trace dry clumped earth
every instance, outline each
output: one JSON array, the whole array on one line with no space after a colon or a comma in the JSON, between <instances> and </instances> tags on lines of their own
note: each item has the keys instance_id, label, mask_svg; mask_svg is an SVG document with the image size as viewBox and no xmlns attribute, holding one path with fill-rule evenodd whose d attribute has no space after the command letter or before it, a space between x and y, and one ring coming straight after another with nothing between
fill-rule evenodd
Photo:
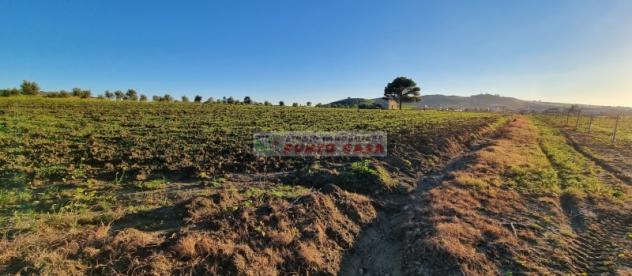
<instances>
[{"instance_id":1,"label":"dry clumped earth","mask_svg":"<svg viewBox=\"0 0 632 276\"><path fill-rule=\"evenodd\" d=\"M321 192L313 192L292 200L266 195L259 197L256 202L231 189L222 190L213 195L195 197L183 203L172 211L180 212L181 220L180 228L176 232L144 231L129 227L115 232L110 225L98 226L78 233L62 234L53 231L36 236L19 236L10 244L5 242L0 245L0 260L4 262L17 256L26 255L25 261L36 263L47 261L58 266L46 269L51 274L125 274L148 275L197 274L220 274L273 275L283 271L303 274L313 272L334 274L341 259L339 252L352 244L361 227L374 219L376 212L367 196L349 193L332 184ZM23 267L18 272L23 274L38 273L27 264L15 264ZM54 245L41 249L42 244Z\"/></svg>"}]
</instances>

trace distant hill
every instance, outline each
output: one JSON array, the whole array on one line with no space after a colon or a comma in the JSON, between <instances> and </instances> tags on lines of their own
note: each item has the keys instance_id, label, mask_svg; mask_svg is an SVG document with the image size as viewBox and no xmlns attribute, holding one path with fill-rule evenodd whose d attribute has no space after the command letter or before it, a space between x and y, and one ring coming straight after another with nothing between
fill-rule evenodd
<instances>
[{"instance_id":1,"label":"distant hill","mask_svg":"<svg viewBox=\"0 0 632 276\"><path fill-rule=\"evenodd\" d=\"M329 103L328 105L335 106L351 106L365 104L373 104L375 101L375 99L354 98L353 98L348 98Z\"/></svg>"},{"instance_id":2,"label":"distant hill","mask_svg":"<svg viewBox=\"0 0 632 276\"><path fill-rule=\"evenodd\" d=\"M434 95L423 95L420 102L412 103L405 103L405 106L411 106L421 108L446 108L464 110L479 110L529 112L562 111L568 108L573 104L536 101L526 101L515 98L489 94L481 94L470 96L449 96L436 94ZM626 107L616 107L578 104L583 111L591 113L632 113L632 108ZM369 99L357 98L348 98L330 103L330 105L341 106L354 106L362 104L371 104L382 98Z\"/></svg>"}]
</instances>

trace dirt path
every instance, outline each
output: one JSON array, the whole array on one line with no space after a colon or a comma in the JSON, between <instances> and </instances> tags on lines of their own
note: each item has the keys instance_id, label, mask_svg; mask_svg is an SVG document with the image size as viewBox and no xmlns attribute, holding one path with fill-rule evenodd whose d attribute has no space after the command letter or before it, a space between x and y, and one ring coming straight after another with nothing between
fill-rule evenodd
<instances>
[{"instance_id":1,"label":"dirt path","mask_svg":"<svg viewBox=\"0 0 632 276\"><path fill-rule=\"evenodd\" d=\"M617 255L625 250L622 246L621 241L625 241L627 235L632 229L632 216L629 214L594 214L589 207L583 207L579 209L579 214L583 216L585 228L577 232L577 237L570 242L568 248L574 253L573 257L578 269L577 273L581 273L585 272L591 275L614 274L621 267L616 265L618 257Z\"/></svg>"},{"instance_id":2,"label":"dirt path","mask_svg":"<svg viewBox=\"0 0 632 276\"><path fill-rule=\"evenodd\" d=\"M404 275L403 268L403 258L406 247L404 240L403 226L413 219L414 215L423 203L428 191L434 187L438 186L447 174L463 164L471 153L481 149L492 142L492 138L488 137L477 142L453 158L440 170L431 174L421 177L415 190L408 194L392 196L382 201L383 210L379 212L376 221L370 226L363 229L353 248L349 250L343 258L339 275Z\"/></svg>"}]
</instances>

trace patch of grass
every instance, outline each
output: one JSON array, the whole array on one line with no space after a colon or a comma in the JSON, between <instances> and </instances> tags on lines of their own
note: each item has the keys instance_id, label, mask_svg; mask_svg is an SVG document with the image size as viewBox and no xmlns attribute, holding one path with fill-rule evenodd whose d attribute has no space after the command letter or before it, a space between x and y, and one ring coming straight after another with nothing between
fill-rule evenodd
<instances>
[{"instance_id":1,"label":"patch of grass","mask_svg":"<svg viewBox=\"0 0 632 276\"><path fill-rule=\"evenodd\" d=\"M477 189L483 189L488 187L489 183L486 181L480 178L476 178L466 174L459 174L455 176L455 181L460 184L462 185L469 186L473 187Z\"/></svg>"},{"instance_id":2,"label":"patch of grass","mask_svg":"<svg viewBox=\"0 0 632 276\"><path fill-rule=\"evenodd\" d=\"M275 186L269 189L264 189L256 187L251 187L247 189L244 193L245 197L259 198L265 195L286 199L290 199L305 195L311 190L301 186L287 185L278 185L280 186Z\"/></svg>"},{"instance_id":3,"label":"patch of grass","mask_svg":"<svg viewBox=\"0 0 632 276\"><path fill-rule=\"evenodd\" d=\"M56 180L62 180L66 177L68 176L69 172L66 166L62 165L49 165L51 166L47 166L39 168L36 172L36 176L41 179Z\"/></svg>"},{"instance_id":4,"label":"patch of grass","mask_svg":"<svg viewBox=\"0 0 632 276\"><path fill-rule=\"evenodd\" d=\"M31 192L30 191L22 190L0 190L0 206L4 207L5 206L10 206L31 201L33 197Z\"/></svg>"},{"instance_id":5,"label":"patch of grass","mask_svg":"<svg viewBox=\"0 0 632 276\"><path fill-rule=\"evenodd\" d=\"M0 188L4 189L17 188L25 188L27 183L27 176L25 173L12 171L5 171L1 173L0 174Z\"/></svg>"},{"instance_id":6,"label":"patch of grass","mask_svg":"<svg viewBox=\"0 0 632 276\"><path fill-rule=\"evenodd\" d=\"M157 190L166 188L166 187L168 183L166 179L162 178L158 179L157 179L146 181L141 181L135 182L134 187L141 190Z\"/></svg>"},{"instance_id":7,"label":"patch of grass","mask_svg":"<svg viewBox=\"0 0 632 276\"><path fill-rule=\"evenodd\" d=\"M363 160L354 162L350 165L350 169L343 172L340 176L340 181L342 185L354 191L375 192L392 189L397 185L397 181L392 178L387 170L378 164L371 163L370 160Z\"/></svg>"},{"instance_id":8,"label":"patch of grass","mask_svg":"<svg viewBox=\"0 0 632 276\"><path fill-rule=\"evenodd\" d=\"M288 199L296 198L304 195L308 194L310 190L301 186L281 185L275 187L269 191L269 194L276 197Z\"/></svg>"},{"instance_id":9,"label":"patch of grass","mask_svg":"<svg viewBox=\"0 0 632 276\"><path fill-rule=\"evenodd\" d=\"M223 186L223 185L226 181L226 179L222 177L216 177L218 178L213 178L213 179L207 182L203 182L208 186L209 186L213 188L219 188Z\"/></svg>"},{"instance_id":10,"label":"patch of grass","mask_svg":"<svg viewBox=\"0 0 632 276\"><path fill-rule=\"evenodd\" d=\"M556 170L549 166L543 167L535 167L531 168L517 167L511 167L504 175L508 185L522 192L541 193L552 192L558 194L561 192Z\"/></svg>"},{"instance_id":11,"label":"patch of grass","mask_svg":"<svg viewBox=\"0 0 632 276\"><path fill-rule=\"evenodd\" d=\"M625 194L617 189L615 187L607 185L601 181L597 175L600 169L580 153L576 151L567 143L565 139L559 131L547 125L542 121L535 119L534 121L541 134L540 147L557 171L559 179L560 187L563 191L582 196L589 194L621 198Z\"/></svg>"}]
</instances>

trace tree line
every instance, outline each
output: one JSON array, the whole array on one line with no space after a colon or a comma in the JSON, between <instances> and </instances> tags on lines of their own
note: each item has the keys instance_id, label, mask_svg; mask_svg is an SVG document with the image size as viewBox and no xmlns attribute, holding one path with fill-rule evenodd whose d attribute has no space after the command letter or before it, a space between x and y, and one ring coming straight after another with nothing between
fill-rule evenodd
<instances>
[{"instance_id":1,"label":"tree line","mask_svg":"<svg viewBox=\"0 0 632 276\"><path fill-rule=\"evenodd\" d=\"M79 88L74 88L70 91L63 90L59 91L47 92L41 91L40 87L36 82L24 80L20 86L20 88L0 89L0 96L38 95L47 97L58 98L76 97L81 98L93 98L91 90L87 90ZM409 78L405 77L397 77L384 88L384 99L390 99L398 101L399 109L402 109L402 103L406 101L419 101L421 89L417 86L416 82ZM108 90L96 97L100 99L138 101L144 102L148 101L148 97L143 94L139 94L135 89L129 89L124 92L120 90L112 91ZM244 104L273 105L270 101L259 102L255 102L249 96L245 96L242 101L236 99L231 96L220 99L215 99L211 97L207 98L205 103ZM152 101L157 102L177 102L169 93L162 96L152 95ZM192 101L196 103L200 103L204 100L202 96L196 95ZM188 96L182 96L180 102L190 103ZM323 105L319 103L315 107L336 107L332 105ZM378 108L375 104L362 107L364 108ZM279 101L278 106L285 106L284 101ZM301 105L295 101L292 106L297 107ZM312 106L312 103L308 101L305 105Z\"/></svg>"},{"instance_id":2,"label":"tree line","mask_svg":"<svg viewBox=\"0 0 632 276\"><path fill-rule=\"evenodd\" d=\"M70 92L65 90L44 92L36 82L24 80L19 88L0 89L0 96L4 97L25 95L28 96L40 96L52 98L67 98L74 97L87 99L88 98L94 98L90 89L73 88ZM201 95L196 95L192 102L187 96L183 96L178 100L168 93L161 96L157 95L152 96L151 100L154 102L178 102L189 103L187 102L202 103L245 104L262 105L270 106L274 105L270 101L256 102L249 96L245 96L242 101L231 96L216 99L210 96L205 101ZM122 101L136 101L147 102L149 99L145 94L140 94L134 89L129 89L125 92L120 90L112 91L107 90L102 94L96 96L97 99L104 99ZM286 105L284 101L280 101L276 104L282 107ZM291 105L295 107L301 106L301 104L295 102ZM305 106L312 106L312 103L308 101ZM316 107L324 106L319 102Z\"/></svg>"}]
</instances>

